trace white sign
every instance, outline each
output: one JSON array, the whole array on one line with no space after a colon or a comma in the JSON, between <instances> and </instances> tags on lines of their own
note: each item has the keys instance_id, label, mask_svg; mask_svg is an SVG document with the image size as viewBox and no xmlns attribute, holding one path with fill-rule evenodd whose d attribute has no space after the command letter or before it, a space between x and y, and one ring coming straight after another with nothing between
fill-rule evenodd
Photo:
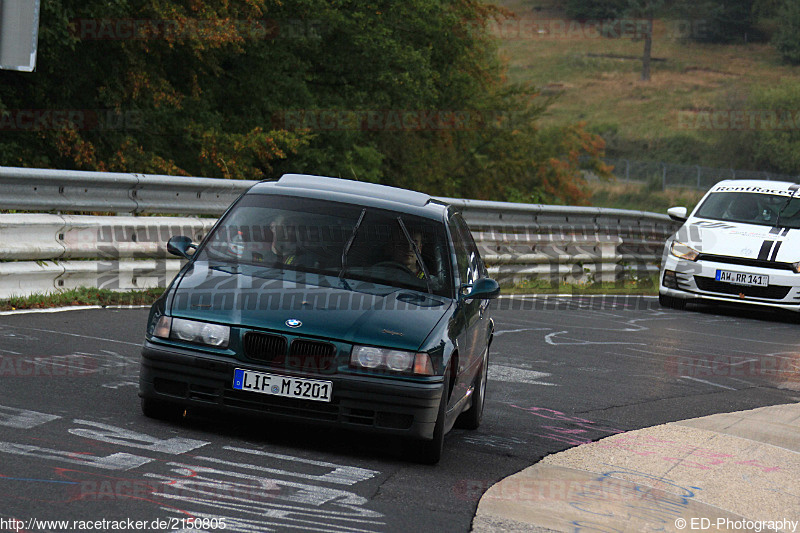
<instances>
[{"instance_id":1,"label":"white sign","mask_svg":"<svg viewBox=\"0 0 800 533\"><path fill-rule=\"evenodd\" d=\"M0 69L31 72L35 69L38 41L38 33L40 6L40 0L0 0Z\"/></svg>"}]
</instances>

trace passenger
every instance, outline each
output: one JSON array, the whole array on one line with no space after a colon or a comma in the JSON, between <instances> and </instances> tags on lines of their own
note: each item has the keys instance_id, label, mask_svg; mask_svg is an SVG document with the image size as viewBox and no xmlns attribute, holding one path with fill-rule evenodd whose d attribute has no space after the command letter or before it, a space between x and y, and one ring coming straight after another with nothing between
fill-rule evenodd
<instances>
[{"instance_id":1,"label":"passenger","mask_svg":"<svg viewBox=\"0 0 800 533\"><path fill-rule=\"evenodd\" d=\"M755 222L759 216L760 212L757 200L754 194L747 193L736 196L728 208L728 213L730 218L736 221L745 222Z\"/></svg>"}]
</instances>

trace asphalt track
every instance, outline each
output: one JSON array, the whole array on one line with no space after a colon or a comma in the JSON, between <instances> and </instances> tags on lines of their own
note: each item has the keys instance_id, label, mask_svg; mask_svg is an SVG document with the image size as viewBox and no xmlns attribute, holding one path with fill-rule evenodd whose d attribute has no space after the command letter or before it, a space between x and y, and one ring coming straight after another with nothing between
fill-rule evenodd
<instances>
[{"instance_id":1,"label":"asphalt track","mask_svg":"<svg viewBox=\"0 0 800 533\"><path fill-rule=\"evenodd\" d=\"M622 465L651 476L648 487L665 491L668 481L698 493L712 473L695 465L700 481L686 480L681 472L691 462L725 472L734 481L776 488L790 507L782 518L797 517L800 501L796 488L773 485L775 472L791 475L798 462L796 452L773 464L767 454L754 456L727 444L719 448L687 431L720 432L715 422L677 424L688 442L659 433L624 433L635 430L662 432L661 424L800 401L800 344L795 316L724 309L663 310L652 297L575 297L498 299L493 313L497 324L484 425L477 431L455 430L446 437L444 459L434 467L407 462L401 445L391 440L313 427L191 412L179 423L156 422L140 415L136 393L139 353L146 315L145 309L88 309L54 313L0 315L0 530L81 531L98 526L154 531L180 530L233 531L466 531L499 528L574 530L581 518L555 470L591 484L609 470L598 472L595 461L609 461L607 456L581 454L598 446ZM534 473L551 484L534 489L558 496L544 510L563 512L557 520L494 522L508 518L479 510L478 503L490 487L518 509L536 501L513 474L531 473L531 464L550 470ZM694 517L749 516L731 503L708 502L699 497ZM656 439L681 442L680 455L631 444L639 435L648 446ZM625 520L632 529L667 527L667 513L643 526ZM631 498L610 498L620 505L612 516L624 515ZM788 442L797 442L789 413L781 427L789 427ZM651 471L633 460L654 458ZM33 520L67 520L68 524L44 524ZM615 486L618 494L629 495L631 489ZM699 451L687 459L693 441Z\"/></svg>"}]
</instances>

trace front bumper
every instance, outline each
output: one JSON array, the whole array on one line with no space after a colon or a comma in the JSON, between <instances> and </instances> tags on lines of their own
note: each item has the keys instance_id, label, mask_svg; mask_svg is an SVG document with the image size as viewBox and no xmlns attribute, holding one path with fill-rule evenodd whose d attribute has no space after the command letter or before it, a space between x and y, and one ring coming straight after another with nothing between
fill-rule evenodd
<instances>
[{"instance_id":1,"label":"front bumper","mask_svg":"<svg viewBox=\"0 0 800 533\"><path fill-rule=\"evenodd\" d=\"M320 375L283 372L267 366L171 346L164 346L145 341L142 351L139 391L139 397L168 402L179 405L310 422L318 424L420 439L432 439L443 387L443 382L415 383L377 376L348 375L339 373ZM332 381L334 394L330 403L273 396L232 389L234 368L241 368Z\"/></svg>"},{"instance_id":2,"label":"front bumper","mask_svg":"<svg viewBox=\"0 0 800 533\"><path fill-rule=\"evenodd\" d=\"M702 260L692 262L668 254L660 271L659 286L659 294L681 299L721 303L751 304L796 311L800 311L800 274L787 270L765 268ZM716 270L722 270L769 276L769 287L752 287L716 281ZM664 279L668 271L675 272L675 283Z\"/></svg>"}]
</instances>

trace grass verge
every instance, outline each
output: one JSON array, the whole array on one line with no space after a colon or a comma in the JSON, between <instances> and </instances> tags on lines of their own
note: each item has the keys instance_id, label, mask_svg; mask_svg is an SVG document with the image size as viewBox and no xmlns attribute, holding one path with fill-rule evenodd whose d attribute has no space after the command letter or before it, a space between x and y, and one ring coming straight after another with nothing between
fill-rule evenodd
<instances>
[{"instance_id":1,"label":"grass verge","mask_svg":"<svg viewBox=\"0 0 800 533\"><path fill-rule=\"evenodd\" d=\"M164 288L155 288L136 291L122 292L93 288L78 288L64 291L20 297L12 297L0 301L0 311L6 311L24 309L38 309L71 306L89 305L104 306L131 305L150 305L164 292Z\"/></svg>"},{"instance_id":2,"label":"grass verge","mask_svg":"<svg viewBox=\"0 0 800 533\"><path fill-rule=\"evenodd\" d=\"M571 283L554 283L549 280L543 279L526 280L515 284L502 286L502 294L560 294L583 295L611 294L626 295L658 295L658 274L654 273L648 276L633 280L623 280L615 282Z\"/></svg>"},{"instance_id":3,"label":"grass verge","mask_svg":"<svg viewBox=\"0 0 800 533\"><path fill-rule=\"evenodd\" d=\"M645 211L666 214L668 208L678 206L686 207L690 212L707 191L687 188L668 188L662 191L660 184L617 181L605 181L595 180L589 182L588 187L591 199L591 204L596 207L614 208Z\"/></svg>"}]
</instances>

